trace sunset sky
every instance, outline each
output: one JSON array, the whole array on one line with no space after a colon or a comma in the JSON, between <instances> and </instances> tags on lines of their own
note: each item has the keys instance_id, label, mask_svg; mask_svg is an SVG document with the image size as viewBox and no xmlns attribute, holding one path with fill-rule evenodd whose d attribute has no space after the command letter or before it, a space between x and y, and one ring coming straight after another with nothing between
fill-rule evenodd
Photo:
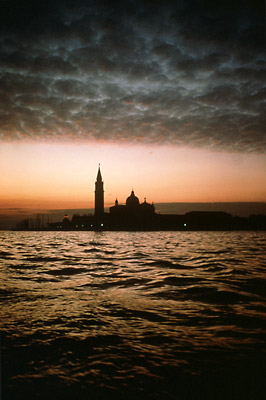
<instances>
[{"instance_id":1,"label":"sunset sky","mask_svg":"<svg viewBox=\"0 0 266 400\"><path fill-rule=\"evenodd\" d=\"M147 1L92 1L88 0L50 1L3 0L0 8L0 215L21 209L92 208L94 185L99 162L105 184L105 206L113 204L116 198L123 203L133 187L140 200L158 202L266 202L266 62L264 1Z\"/></svg>"}]
</instances>

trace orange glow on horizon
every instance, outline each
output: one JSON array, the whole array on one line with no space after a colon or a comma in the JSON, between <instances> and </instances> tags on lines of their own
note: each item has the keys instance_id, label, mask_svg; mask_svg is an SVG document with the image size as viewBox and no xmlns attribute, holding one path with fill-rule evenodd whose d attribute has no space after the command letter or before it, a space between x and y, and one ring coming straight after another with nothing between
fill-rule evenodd
<instances>
[{"instance_id":1,"label":"orange glow on horizon","mask_svg":"<svg viewBox=\"0 0 266 400\"><path fill-rule=\"evenodd\" d=\"M141 202L146 197L148 202L203 202L266 201L266 161L264 155L252 154L237 154L181 147L167 146L94 143L18 143L2 143L0 149L0 167L1 173L0 192L0 207L59 208L94 208L94 185L99 161L101 166L105 192L105 207L113 205L116 198L122 205L133 188Z\"/></svg>"}]
</instances>

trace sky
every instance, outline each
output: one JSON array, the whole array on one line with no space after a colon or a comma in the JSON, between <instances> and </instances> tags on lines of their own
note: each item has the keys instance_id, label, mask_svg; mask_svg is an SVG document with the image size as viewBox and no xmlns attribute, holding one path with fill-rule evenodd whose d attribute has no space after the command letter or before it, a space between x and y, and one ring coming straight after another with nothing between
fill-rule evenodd
<instances>
[{"instance_id":1,"label":"sky","mask_svg":"<svg viewBox=\"0 0 266 400\"><path fill-rule=\"evenodd\" d=\"M62 208L93 208L94 182L100 162L105 186L105 206L112 205L116 197L122 204L133 188L142 202L145 196L149 202L266 202L266 73L265 16L264 2L243 0L159 1L138 0L108 1L73 0L51 1L1 0L0 9L0 215L12 210Z\"/></svg>"}]
</instances>

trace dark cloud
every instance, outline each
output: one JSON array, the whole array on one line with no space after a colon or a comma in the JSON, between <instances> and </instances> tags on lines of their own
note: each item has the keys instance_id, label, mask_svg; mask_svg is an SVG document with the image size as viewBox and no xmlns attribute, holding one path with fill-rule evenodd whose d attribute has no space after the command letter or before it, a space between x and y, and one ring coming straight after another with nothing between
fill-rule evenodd
<instances>
[{"instance_id":1,"label":"dark cloud","mask_svg":"<svg viewBox=\"0 0 266 400\"><path fill-rule=\"evenodd\" d=\"M172 1L81 1L3 1L1 2L0 23L0 136L1 140L30 139L99 140L181 144L239 151L263 152L266 148L265 122L266 108L266 59L264 22L264 10L260 1Z\"/></svg>"}]
</instances>

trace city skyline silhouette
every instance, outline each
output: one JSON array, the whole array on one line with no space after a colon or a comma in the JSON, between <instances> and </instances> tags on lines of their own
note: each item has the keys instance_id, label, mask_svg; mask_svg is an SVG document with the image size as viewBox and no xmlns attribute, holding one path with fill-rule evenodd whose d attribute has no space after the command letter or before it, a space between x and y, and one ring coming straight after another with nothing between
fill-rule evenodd
<instances>
[{"instance_id":1,"label":"city skyline silhouette","mask_svg":"<svg viewBox=\"0 0 266 400\"><path fill-rule=\"evenodd\" d=\"M50 222L48 217L43 214L39 214L34 218L27 218L17 223L16 229L21 230L119 230L152 231L177 230L181 231L192 230L235 230L266 229L266 215L259 214L255 215L251 215L247 218L240 217L239 215L232 215L221 209L215 211L211 208L199 211L191 209L186 213L173 214L157 212L154 203L147 202L145 197L142 203L132 189L130 195L126 198L125 203L119 203L117 197L114 203L107 212L104 201L104 183L99 163L95 181L94 200L94 209L92 213L86 213L82 215L76 212L71 216L65 213L62 221Z\"/></svg>"}]
</instances>

